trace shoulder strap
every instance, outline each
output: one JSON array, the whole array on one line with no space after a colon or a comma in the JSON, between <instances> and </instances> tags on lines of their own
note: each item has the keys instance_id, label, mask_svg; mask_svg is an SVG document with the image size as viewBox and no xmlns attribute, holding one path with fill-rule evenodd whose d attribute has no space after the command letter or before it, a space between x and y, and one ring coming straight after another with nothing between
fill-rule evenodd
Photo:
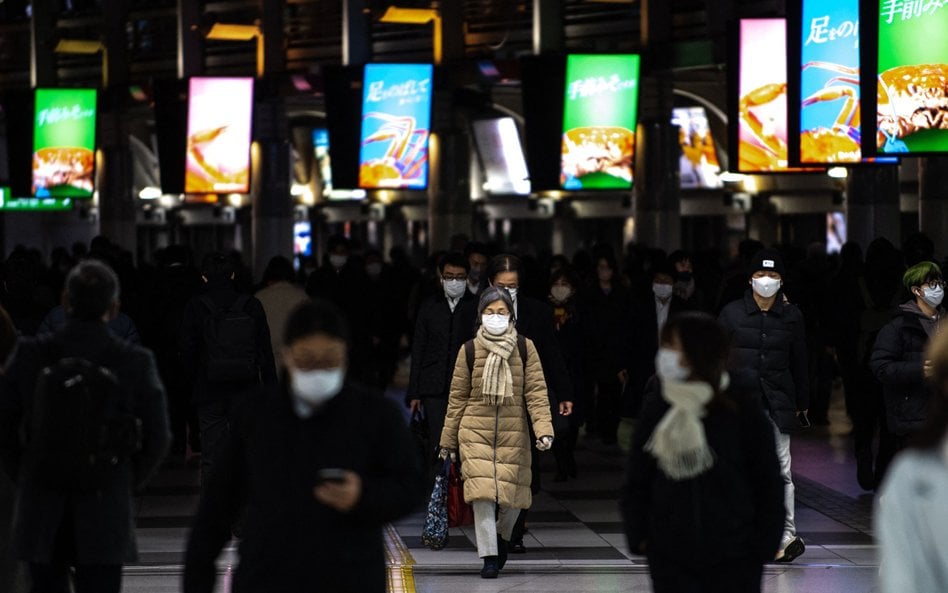
<instances>
[{"instance_id":1,"label":"shoulder strap","mask_svg":"<svg viewBox=\"0 0 948 593\"><path fill-rule=\"evenodd\" d=\"M250 298L249 295L244 294L240 294L231 306L229 310L233 312L243 312L246 305Z\"/></svg>"},{"instance_id":2,"label":"shoulder strap","mask_svg":"<svg viewBox=\"0 0 948 593\"><path fill-rule=\"evenodd\" d=\"M218 308L212 299L208 295L204 295L200 297L200 301L209 309L211 313L217 313Z\"/></svg>"},{"instance_id":3,"label":"shoulder strap","mask_svg":"<svg viewBox=\"0 0 948 593\"><path fill-rule=\"evenodd\" d=\"M468 369L471 376L473 376L473 372L475 360L475 351L474 340L468 340L464 345L465 355Z\"/></svg>"},{"instance_id":4,"label":"shoulder strap","mask_svg":"<svg viewBox=\"0 0 948 593\"><path fill-rule=\"evenodd\" d=\"M524 371L524 374L526 374L528 351L526 337L518 333L517 340L517 346L521 359Z\"/></svg>"}]
</instances>

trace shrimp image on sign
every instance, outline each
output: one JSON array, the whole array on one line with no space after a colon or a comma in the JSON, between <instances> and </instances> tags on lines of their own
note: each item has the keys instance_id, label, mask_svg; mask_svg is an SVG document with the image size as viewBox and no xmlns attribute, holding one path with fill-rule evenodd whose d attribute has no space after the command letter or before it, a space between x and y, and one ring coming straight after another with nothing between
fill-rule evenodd
<instances>
[{"instance_id":1,"label":"shrimp image on sign","mask_svg":"<svg viewBox=\"0 0 948 593\"><path fill-rule=\"evenodd\" d=\"M948 130L948 64L921 64L894 67L884 71L878 76L877 146L887 152L910 152L904 140L914 134L931 130Z\"/></svg>"},{"instance_id":2,"label":"shrimp image on sign","mask_svg":"<svg viewBox=\"0 0 948 593\"><path fill-rule=\"evenodd\" d=\"M416 129L416 119L410 116L396 116L379 112L371 112L365 115L364 120L379 120L383 122L377 130L367 136L363 142L363 147L378 142L389 142L383 156L364 161L360 166L359 179L359 187L372 188L400 188L424 185L424 166L427 161L427 143L429 131L425 129Z\"/></svg>"},{"instance_id":3,"label":"shrimp image on sign","mask_svg":"<svg viewBox=\"0 0 948 593\"><path fill-rule=\"evenodd\" d=\"M245 190L249 182L249 169L246 155L241 152L234 152L234 147L239 145L230 139L228 133L228 125L197 131L188 137L187 158L187 187L193 191L206 191Z\"/></svg>"}]
</instances>

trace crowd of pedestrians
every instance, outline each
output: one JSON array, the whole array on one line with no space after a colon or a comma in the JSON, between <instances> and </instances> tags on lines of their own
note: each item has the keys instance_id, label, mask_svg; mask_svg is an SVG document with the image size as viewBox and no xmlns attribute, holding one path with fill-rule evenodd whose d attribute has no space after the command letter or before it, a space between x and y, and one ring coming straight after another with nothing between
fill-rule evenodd
<instances>
[{"instance_id":1,"label":"crowd of pedestrians","mask_svg":"<svg viewBox=\"0 0 948 593\"><path fill-rule=\"evenodd\" d=\"M631 550L648 556L656 591L692 590L709 571L726 576L708 590L757 591L763 562L791 562L806 551L795 525L790 440L800 430L827 423L833 385L840 381L852 424L858 483L867 491L879 488L897 451L942 443L930 405L944 394L945 347L938 349L945 283L930 240L915 234L898 248L883 238L829 256L823 247L766 249L754 240L743 241L732 259L715 250L665 252L632 243L624 251L599 243L571 255L537 255L528 245L511 250L458 237L417 268L399 247L387 255L340 236L329 238L323 263L272 258L257 285L237 252L195 255L185 246L170 246L141 263L103 237L45 257L34 249L16 248L3 264L0 297L0 449L7 477L1 515L14 527L8 553L28 562L34 591L61 591L72 567L77 591L119 591L121 566L134 552L128 502L166 456L181 462L200 456L202 502L188 545L185 591L212 591L215 558L232 535L241 538L240 590L267 590L278 573L286 590L304 587L318 570L299 554L311 554L327 567L364 562L378 570L353 569L338 590L383 591L381 525L419 507L439 459L460 459L465 499L473 505L482 577L497 578L509 554L523 553L532 497L541 489L539 453L552 449L558 481L583 479L574 451L582 438L618 455L621 418L636 418L622 507ZM79 471L60 443L45 437L61 392L77 390L97 403L119 443L84 443L112 466L84 468L96 476L89 485L58 484L47 476ZM401 361L410 360L403 405L426 424L430 440L420 457L397 410L375 394L393 385ZM718 550L682 561L681 548ZM94 534L108 529L125 534L104 544ZM698 523L675 511L694 508Z\"/></svg>"}]
</instances>

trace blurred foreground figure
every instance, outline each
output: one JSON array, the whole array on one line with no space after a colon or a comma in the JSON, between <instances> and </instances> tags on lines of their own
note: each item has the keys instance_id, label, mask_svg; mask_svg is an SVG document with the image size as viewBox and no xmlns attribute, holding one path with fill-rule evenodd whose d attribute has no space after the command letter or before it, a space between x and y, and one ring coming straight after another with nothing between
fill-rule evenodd
<instances>
[{"instance_id":1,"label":"blurred foreground figure","mask_svg":"<svg viewBox=\"0 0 948 593\"><path fill-rule=\"evenodd\" d=\"M926 423L915 436L906 450L899 455L889 469L877 500L874 523L879 541L881 557L880 580L882 593L923 592L948 591L948 548L943 544L948 535L948 456L948 333L942 332L932 340L926 357L931 363L931 403Z\"/></svg>"},{"instance_id":2,"label":"blurred foreground figure","mask_svg":"<svg viewBox=\"0 0 948 593\"><path fill-rule=\"evenodd\" d=\"M346 382L349 331L340 311L328 303L320 301L301 304L288 318L282 354L287 371L277 387L263 387L235 407L231 430L209 475L207 484L188 544L184 582L184 593L212 593L216 578L215 559L231 536L231 528L239 513L244 515L234 589L240 593L314 591L341 593L384 593L386 584L382 526L405 515L424 499L425 477L402 415L394 404Z\"/></svg>"}]
</instances>

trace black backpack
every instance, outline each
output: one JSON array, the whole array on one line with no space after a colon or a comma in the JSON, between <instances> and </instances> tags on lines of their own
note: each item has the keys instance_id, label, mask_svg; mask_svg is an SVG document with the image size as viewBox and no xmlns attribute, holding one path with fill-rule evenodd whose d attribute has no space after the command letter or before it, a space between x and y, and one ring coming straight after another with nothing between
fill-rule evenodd
<instances>
[{"instance_id":1,"label":"black backpack","mask_svg":"<svg viewBox=\"0 0 948 593\"><path fill-rule=\"evenodd\" d=\"M63 358L53 355L46 359L56 361L42 369L37 377L33 401L25 418L22 435L26 452L24 469L31 478L47 487L70 491L100 490L107 486L114 471L126 463L141 449L142 439L141 420L134 416L125 401L116 375L109 369L82 358ZM118 360L119 352L110 360Z\"/></svg>"},{"instance_id":2,"label":"black backpack","mask_svg":"<svg viewBox=\"0 0 948 593\"><path fill-rule=\"evenodd\" d=\"M209 296L202 297L201 302L210 310L210 315L205 319L203 328L204 348L204 362L207 379L212 382L246 382L259 380L259 373L256 357L256 332L254 319L244 310L250 296L240 295L229 308L219 308Z\"/></svg>"}]
</instances>

